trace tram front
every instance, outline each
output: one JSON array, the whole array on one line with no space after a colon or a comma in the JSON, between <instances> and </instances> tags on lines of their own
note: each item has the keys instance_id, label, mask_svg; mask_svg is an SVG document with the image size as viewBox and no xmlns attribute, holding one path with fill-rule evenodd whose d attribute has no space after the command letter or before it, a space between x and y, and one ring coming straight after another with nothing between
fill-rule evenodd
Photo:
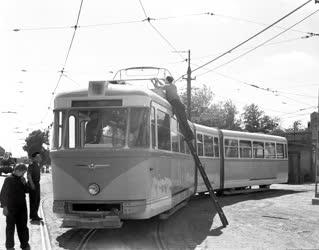
<instances>
[{"instance_id":1,"label":"tram front","mask_svg":"<svg viewBox=\"0 0 319 250\"><path fill-rule=\"evenodd\" d=\"M109 227L121 227L120 219L132 218L137 219L149 217L146 210L147 193L149 182L147 169L150 150L150 98L146 92L118 84L109 84L105 82L91 82L88 91L71 92L58 95L55 99L53 135L53 140L51 153L52 165L53 193L53 211L64 218L63 227L84 227L88 228Z\"/></svg>"}]
</instances>

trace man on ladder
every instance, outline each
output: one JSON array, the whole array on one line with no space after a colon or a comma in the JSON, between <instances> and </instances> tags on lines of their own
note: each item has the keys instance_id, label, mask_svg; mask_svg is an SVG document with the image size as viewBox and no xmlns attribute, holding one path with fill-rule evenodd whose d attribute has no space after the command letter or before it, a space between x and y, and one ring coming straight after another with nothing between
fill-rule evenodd
<instances>
[{"instance_id":1,"label":"man on ladder","mask_svg":"<svg viewBox=\"0 0 319 250\"><path fill-rule=\"evenodd\" d=\"M176 116L179 123L180 130L184 136L187 143L194 159L196 167L197 167L201 174L205 184L209 192L215 207L220 217L222 223L225 228L229 224L219 204L216 196L205 171L196 152L195 148L192 142L195 137L188 123L187 117L186 115L185 108L178 95L176 86L173 84L174 78L168 75L165 79L165 85L157 87L165 89L165 96L167 100L172 106L173 112Z\"/></svg>"}]
</instances>

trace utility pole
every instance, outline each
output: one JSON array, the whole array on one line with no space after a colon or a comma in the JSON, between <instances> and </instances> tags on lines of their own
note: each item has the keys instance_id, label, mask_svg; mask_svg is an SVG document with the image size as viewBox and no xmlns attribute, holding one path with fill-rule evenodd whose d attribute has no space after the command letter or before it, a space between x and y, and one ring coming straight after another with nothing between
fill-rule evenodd
<instances>
[{"instance_id":1,"label":"utility pole","mask_svg":"<svg viewBox=\"0 0 319 250\"><path fill-rule=\"evenodd\" d=\"M319 158L319 89L318 92L318 110L317 110L315 131L316 139L316 151L315 168L315 196L312 200L312 204L315 205L319 205L319 201L318 184L318 178L319 170L318 172Z\"/></svg>"},{"instance_id":2,"label":"utility pole","mask_svg":"<svg viewBox=\"0 0 319 250\"><path fill-rule=\"evenodd\" d=\"M187 115L189 120L191 121L191 81L197 79L191 77L191 72L192 74L190 63L191 65L190 50L188 50L188 63L187 76L186 80L187 78Z\"/></svg>"}]
</instances>

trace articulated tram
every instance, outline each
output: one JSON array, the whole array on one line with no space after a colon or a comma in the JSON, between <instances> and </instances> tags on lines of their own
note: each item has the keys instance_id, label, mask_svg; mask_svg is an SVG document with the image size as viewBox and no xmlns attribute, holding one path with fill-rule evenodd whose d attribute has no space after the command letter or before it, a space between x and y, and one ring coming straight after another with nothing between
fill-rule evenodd
<instances>
[{"instance_id":1,"label":"articulated tram","mask_svg":"<svg viewBox=\"0 0 319 250\"><path fill-rule=\"evenodd\" d=\"M116 227L122 225L114 222L109 218L126 219L146 219L168 211L198 192L206 192L207 190L196 168L192 157L181 133L171 107L154 83L154 78L143 77L106 81L91 81L87 90L77 91L59 94L55 99L54 110L53 140L51 153L53 188L53 211L64 218L64 227ZM214 189L221 191L227 189L242 188L254 185L268 186L274 183L285 183L288 176L287 143L285 138L276 136L252 133L223 130L190 123L196 135L195 145L200 158ZM167 71L156 68L148 68L163 73L167 76Z\"/></svg>"}]
</instances>

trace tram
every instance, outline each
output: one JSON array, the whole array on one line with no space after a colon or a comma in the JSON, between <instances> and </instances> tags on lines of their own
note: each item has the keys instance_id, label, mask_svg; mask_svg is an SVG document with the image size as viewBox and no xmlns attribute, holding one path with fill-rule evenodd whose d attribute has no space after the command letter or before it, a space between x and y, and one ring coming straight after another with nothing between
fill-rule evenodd
<instances>
[{"instance_id":1,"label":"tram","mask_svg":"<svg viewBox=\"0 0 319 250\"><path fill-rule=\"evenodd\" d=\"M53 138L51 153L53 190L53 211L63 218L63 226L92 228L103 227L121 227L121 220L130 219L146 219L163 213L172 209L198 192L203 192L207 190L196 168L191 154L179 129L178 123L170 105L156 86L154 79L161 79L170 74L166 69L152 67L122 69L113 81L90 81L88 89L58 94L54 101L54 115ZM196 136L195 144L200 158L214 189L220 191L232 188L241 188L255 185L268 186L274 183L285 183L288 177L287 142L284 137L216 129L191 123L190 124ZM142 77L129 72L138 71L143 73Z\"/></svg>"}]
</instances>

